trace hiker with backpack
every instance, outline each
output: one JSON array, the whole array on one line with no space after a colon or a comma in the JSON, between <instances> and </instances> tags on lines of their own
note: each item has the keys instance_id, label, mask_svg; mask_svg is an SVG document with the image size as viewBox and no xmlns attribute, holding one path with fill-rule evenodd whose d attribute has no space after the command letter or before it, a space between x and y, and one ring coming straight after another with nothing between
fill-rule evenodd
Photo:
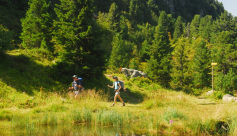
<instances>
[{"instance_id":1,"label":"hiker with backpack","mask_svg":"<svg viewBox=\"0 0 237 136\"><path fill-rule=\"evenodd\" d=\"M72 87L69 87L70 90L74 89L75 93L75 98L77 98L78 93L79 95L79 91L81 91L82 87L82 83L81 82L77 77L77 75L73 75L73 78Z\"/></svg>"},{"instance_id":2,"label":"hiker with backpack","mask_svg":"<svg viewBox=\"0 0 237 136\"><path fill-rule=\"evenodd\" d=\"M119 79L115 76L112 78L114 79L113 86L108 85L108 87L113 88L115 88L115 91L114 102L111 106L111 107L115 105L114 104L116 103L117 96L119 98L122 103L122 106L125 106L125 104L122 99L120 95L120 92L118 92L122 89L120 81L117 80Z\"/></svg>"}]
</instances>

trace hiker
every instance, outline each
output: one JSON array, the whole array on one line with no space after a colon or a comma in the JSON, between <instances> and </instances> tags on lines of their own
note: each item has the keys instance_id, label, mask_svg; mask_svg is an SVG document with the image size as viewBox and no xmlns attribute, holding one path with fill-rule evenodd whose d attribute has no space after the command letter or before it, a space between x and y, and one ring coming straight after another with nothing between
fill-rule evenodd
<instances>
[{"instance_id":1,"label":"hiker","mask_svg":"<svg viewBox=\"0 0 237 136\"><path fill-rule=\"evenodd\" d=\"M80 81L80 80L77 79L77 75L73 75L73 78L72 87L70 87L68 88L72 90L73 88L75 92L75 98L77 98L77 94L78 96L80 89L81 91L82 85Z\"/></svg>"},{"instance_id":2,"label":"hiker","mask_svg":"<svg viewBox=\"0 0 237 136\"><path fill-rule=\"evenodd\" d=\"M114 86L115 90L114 102L111 106L111 107L115 105L114 104L116 103L117 96L119 98L122 103L122 106L125 106L125 104L120 96L120 92L119 92L121 88L121 86L119 82L117 77L115 75L113 78L115 82L113 82L113 86L108 85L108 87L113 88Z\"/></svg>"}]
</instances>

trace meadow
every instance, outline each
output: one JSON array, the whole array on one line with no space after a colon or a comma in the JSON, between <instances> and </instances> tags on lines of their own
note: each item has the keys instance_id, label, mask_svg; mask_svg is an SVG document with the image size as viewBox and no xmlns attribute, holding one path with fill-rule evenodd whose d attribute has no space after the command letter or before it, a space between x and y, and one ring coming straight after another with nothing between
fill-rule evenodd
<instances>
[{"instance_id":1,"label":"meadow","mask_svg":"<svg viewBox=\"0 0 237 136\"><path fill-rule=\"evenodd\" d=\"M20 50L13 50L7 52L1 57L0 74L0 135L10 135L8 131L13 131L19 129L25 134L29 135L34 134L37 128L38 135L45 135L40 132L39 128L47 126L62 126L60 125L71 126L81 124L92 125L96 130L96 126L109 127L120 129L126 129L139 135L145 134L146 135L237 135L237 112L235 103L225 103L218 99L218 93L211 96L204 95L209 89L203 90L199 90L200 93L197 97L188 91L178 91L171 88L164 88L157 84L146 78L141 78L127 79L124 75L107 71L103 76L93 80L85 79L85 89L76 100L74 97L74 93L66 88L71 85L72 81L68 81L68 85L51 79L47 72L54 61L53 58L44 58L45 51L39 52ZM110 107L113 100L113 89L108 89L107 85L113 83L112 76L117 75L120 80L124 81L125 85L127 91L121 92L121 97L125 100L126 106L122 107L119 101L114 107ZM54 135L67 135L71 128L61 129ZM90 135L96 135L95 132Z\"/></svg>"}]
</instances>

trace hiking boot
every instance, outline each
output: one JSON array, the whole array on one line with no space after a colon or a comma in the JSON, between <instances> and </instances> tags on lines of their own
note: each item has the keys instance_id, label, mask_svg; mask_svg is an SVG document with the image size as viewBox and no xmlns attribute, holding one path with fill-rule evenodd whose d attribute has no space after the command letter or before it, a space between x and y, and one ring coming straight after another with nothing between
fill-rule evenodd
<instances>
[{"instance_id":1,"label":"hiking boot","mask_svg":"<svg viewBox=\"0 0 237 136\"><path fill-rule=\"evenodd\" d=\"M125 106L125 103L123 103L122 106Z\"/></svg>"},{"instance_id":2,"label":"hiking boot","mask_svg":"<svg viewBox=\"0 0 237 136\"><path fill-rule=\"evenodd\" d=\"M111 106L112 108L114 106L114 102Z\"/></svg>"}]
</instances>

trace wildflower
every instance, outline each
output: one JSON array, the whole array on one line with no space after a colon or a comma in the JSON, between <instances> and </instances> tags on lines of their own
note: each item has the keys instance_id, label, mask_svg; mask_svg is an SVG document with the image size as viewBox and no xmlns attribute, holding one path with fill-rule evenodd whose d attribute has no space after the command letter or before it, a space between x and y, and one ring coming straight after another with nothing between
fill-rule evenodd
<instances>
[{"instance_id":1,"label":"wildflower","mask_svg":"<svg viewBox=\"0 0 237 136\"><path fill-rule=\"evenodd\" d=\"M170 122L171 125L174 121L175 120L173 120L168 121Z\"/></svg>"}]
</instances>

